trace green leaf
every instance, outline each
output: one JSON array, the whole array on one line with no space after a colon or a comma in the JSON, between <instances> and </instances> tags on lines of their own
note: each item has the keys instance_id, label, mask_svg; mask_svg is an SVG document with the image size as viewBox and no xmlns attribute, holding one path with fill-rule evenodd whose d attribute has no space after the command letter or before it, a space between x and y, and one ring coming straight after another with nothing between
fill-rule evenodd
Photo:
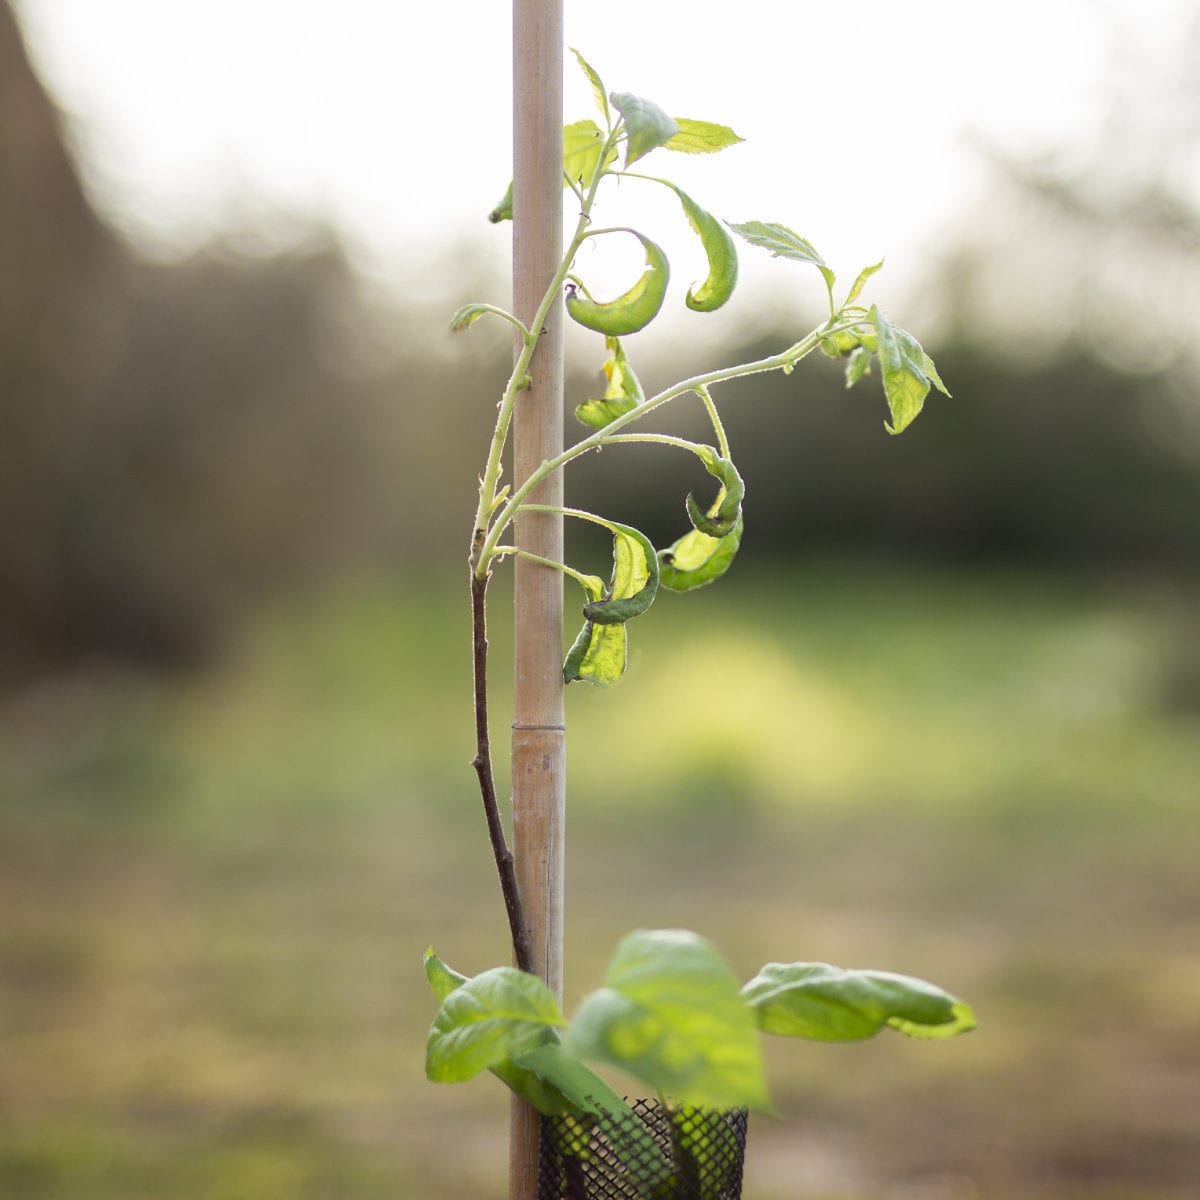
<instances>
[{"instance_id":1,"label":"green leaf","mask_svg":"<svg viewBox=\"0 0 1200 1200\"><path fill-rule=\"evenodd\" d=\"M942 381L930 356L922 350L923 362L923 368L933 384L938 390L948 397L952 395Z\"/></svg>"},{"instance_id":2,"label":"green leaf","mask_svg":"<svg viewBox=\"0 0 1200 1200\"><path fill-rule=\"evenodd\" d=\"M613 532L614 565L612 577L605 598L586 604L583 611L586 619L597 624L621 624L645 612L653 602L659 583L658 561L653 545L641 532L632 527L604 520L604 525Z\"/></svg>"},{"instance_id":3,"label":"green leaf","mask_svg":"<svg viewBox=\"0 0 1200 1200\"><path fill-rule=\"evenodd\" d=\"M860 346L854 350L846 361L845 368L845 383L847 388L853 387L866 374L870 373L871 353L865 346Z\"/></svg>"},{"instance_id":4,"label":"green leaf","mask_svg":"<svg viewBox=\"0 0 1200 1200\"><path fill-rule=\"evenodd\" d=\"M743 481L731 460L721 457L717 451L710 447L701 447L700 457L708 472L720 480L722 486L714 505L706 512L701 509L692 492L686 498L686 508L694 529L719 539L732 531L741 514L741 506L745 490Z\"/></svg>"},{"instance_id":5,"label":"green leaf","mask_svg":"<svg viewBox=\"0 0 1200 1200\"><path fill-rule=\"evenodd\" d=\"M679 132L679 125L655 103L627 92L610 94L611 102L622 115L628 135L624 163L627 168L650 151L665 144Z\"/></svg>"},{"instance_id":6,"label":"green leaf","mask_svg":"<svg viewBox=\"0 0 1200 1200\"><path fill-rule=\"evenodd\" d=\"M617 682L626 669L628 636L624 624L604 625L586 621L567 654L564 664L564 683L587 680L600 687L607 687Z\"/></svg>"},{"instance_id":7,"label":"green leaf","mask_svg":"<svg viewBox=\"0 0 1200 1200\"><path fill-rule=\"evenodd\" d=\"M774 257L781 257L825 267L824 261L812 244L782 224L752 221L742 224L729 224L732 230L751 244L769 250Z\"/></svg>"},{"instance_id":8,"label":"green leaf","mask_svg":"<svg viewBox=\"0 0 1200 1200\"><path fill-rule=\"evenodd\" d=\"M883 385L892 418L887 427L890 433L899 434L919 415L932 384L945 394L950 395L938 376L930 358L912 335L889 321L873 305L868 318L874 326Z\"/></svg>"},{"instance_id":9,"label":"green leaf","mask_svg":"<svg viewBox=\"0 0 1200 1200\"><path fill-rule=\"evenodd\" d=\"M578 50L572 47L571 51L575 56L579 65L592 87L596 103L607 125L611 125L611 117L607 99L606 90L598 74L584 58Z\"/></svg>"},{"instance_id":10,"label":"green leaf","mask_svg":"<svg viewBox=\"0 0 1200 1200\"><path fill-rule=\"evenodd\" d=\"M607 336L605 341L609 354L602 367L607 383L603 398L586 400L575 409L575 416L584 424L597 429L604 428L619 416L635 408L644 401L644 393L637 377L630 366L619 338L615 336Z\"/></svg>"},{"instance_id":11,"label":"green leaf","mask_svg":"<svg viewBox=\"0 0 1200 1200\"><path fill-rule=\"evenodd\" d=\"M599 579L585 576L581 582L592 599L583 609L585 623L568 652L564 664L564 682L569 683L585 679L602 688L617 682L625 669L627 658L626 621L646 611L652 603L659 584L659 565L653 546L639 530L614 522L600 521L613 535L614 568L606 595L601 596Z\"/></svg>"},{"instance_id":12,"label":"green leaf","mask_svg":"<svg viewBox=\"0 0 1200 1200\"><path fill-rule=\"evenodd\" d=\"M873 970L845 970L822 963L770 963L742 989L742 996L755 1012L759 1026L768 1033L827 1041L859 1040L873 1036L887 1026L914 1038L944 1038L972 1030L976 1023L970 1008L943 990L921 979Z\"/></svg>"},{"instance_id":13,"label":"green leaf","mask_svg":"<svg viewBox=\"0 0 1200 1200\"><path fill-rule=\"evenodd\" d=\"M604 142L604 134L593 120L587 119L564 126L564 140L563 163L564 176L578 183L585 189L591 185L598 165Z\"/></svg>"},{"instance_id":14,"label":"green leaf","mask_svg":"<svg viewBox=\"0 0 1200 1200\"><path fill-rule=\"evenodd\" d=\"M721 1108L746 1106L769 1112L770 1108L754 1017L741 997L729 966L709 942L688 931L638 931L623 938L609 967L604 987L584 999L564 1043L576 1055L612 1063L681 1103Z\"/></svg>"},{"instance_id":15,"label":"green leaf","mask_svg":"<svg viewBox=\"0 0 1200 1200\"><path fill-rule=\"evenodd\" d=\"M599 162L605 136L593 120L583 120L564 127L563 137L564 145L563 157L564 187L568 178L577 182L582 181L584 187L590 186ZM488 218L493 224L513 219L513 184L511 180L504 195L489 214ZM610 149L604 165L608 166L616 157L616 147Z\"/></svg>"},{"instance_id":16,"label":"green leaf","mask_svg":"<svg viewBox=\"0 0 1200 1200\"><path fill-rule=\"evenodd\" d=\"M452 317L449 328L451 332L459 332L469 327L486 314L493 314L503 319L518 328L524 334L528 332L522 322L506 310L497 306L486 303L477 302L468 304L459 309Z\"/></svg>"},{"instance_id":17,"label":"green leaf","mask_svg":"<svg viewBox=\"0 0 1200 1200\"><path fill-rule=\"evenodd\" d=\"M707 278L701 284L693 284L685 299L686 306L695 311L709 312L720 308L730 297L736 285L738 273L738 262L736 245L723 223L702 208L680 188L666 180L659 180L676 193L692 228L699 236L708 260L709 270Z\"/></svg>"},{"instance_id":18,"label":"green leaf","mask_svg":"<svg viewBox=\"0 0 1200 1200\"><path fill-rule=\"evenodd\" d=\"M869 278L883 267L883 259L879 262L865 268L860 272L845 300L844 307L852 304L861 294Z\"/></svg>"},{"instance_id":19,"label":"green leaf","mask_svg":"<svg viewBox=\"0 0 1200 1200\"><path fill-rule=\"evenodd\" d=\"M468 977L448 967L435 953L430 946L424 953L423 960L426 976L431 989L439 1002L444 1001L449 994L468 981Z\"/></svg>"},{"instance_id":20,"label":"green leaf","mask_svg":"<svg viewBox=\"0 0 1200 1200\"><path fill-rule=\"evenodd\" d=\"M738 550L743 533L743 521L740 515L734 528L722 538L715 538L694 529L685 534L670 547L659 552L661 586L675 592L685 592L709 584L722 576L729 568Z\"/></svg>"},{"instance_id":21,"label":"green leaf","mask_svg":"<svg viewBox=\"0 0 1200 1200\"><path fill-rule=\"evenodd\" d=\"M569 650L564 663L564 683L569 683L586 679L597 686L606 687L616 683L624 672L627 660L627 632L624 624L599 624L586 619L584 624ZM588 576L580 580L593 603L600 600L603 594L603 583L598 577Z\"/></svg>"},{"instance_id":22,"label":"green leaf","mask_svg":"<svg viewBox=\"0 0 1200 1200\"><path fill-rule=\"evenodd\" d=\"M859 344L859 339L855 334L847 330L842 330L834 334L828 335L822 338L820 344L821 349L828 357L839 360L854 350Z\"/></svg>"},{"instance_id":23,"label":"green leaf","mask_svg":"<svg viewBox=\"0 0 1200 1200\"><path fill-rule=\"evenodd\" d=\"M626 1106L621 1096L581 1061L566 1052L558 1040L545 1042L522 1054L516 1062L524 1068L534 1073L545 1082L551 1084L576 1105L581 1112L598 1113L605 1111L620 1113Z\"/></svg>"},{"instance_id":24,"label":"green leaf","mask_svg":"<svg viewBox=\"0 0 1200 1200\"><path fill-rule=\"evenodd\" d=\"M645 254L645 270L627 291L611 301L597 302L579 291L574 282L568 283L565 304L569 316L584 327L612 336L622 336L639 331L652 321L661 309L665 297L670 275L669 263L661 247L647 237L633 230L627 230L642 243Z\"/></svg>"},{"instance_id":25,"label":"green leaf","mask_svg":"<svg viewBox=\"0 0 1200 1200\"><path fill-rule=\"evenodd\" d=\"M674 118L678 131L664 144L664 148L673 151L694 154L714 153L744 140L728 126L685 118L678 117Z\"/></svg>"},{"instance_id":26,"label":"green leaf","mask_svg":"<svg viewBox=\"0 0 1200 1200\"><path fill-rule=\"evenodd\" d=\"M431 1028L427 1042L426 1075L433 1082L454 1082L466 1080L486 1069L496 1067L553 1038L555 1028L565 1023L555 996L538 977L511 967L497 967L476 976L447 994Z\"/></svg>"},{"instance_id":27,"label":"green leaf","mask_svg":"<svg viewBox=\"0 0 1200 1200\"><path fill-rule=\"evenodd\" d=\"M496 1062L489 1070L515 1093L540 1112L547 1115L579 1114L581 1110L573 1098L534 1072L510 1061ZM432 990L439 1001L444 1001L453 991L469 982L469 978L448 967L430 948L425 951L424 960L426 975ZM556 1033L547 1045L558 1045Z\"/></svg>"},{"instance_id":28,"label":"green leaf","mask_svg":"<svg viewBox=\"0 0 1200 1200\"><path fill-rule=\"evenodd\" d=\"M470 303L459 309L452 317L449 328L453 332L463 331L485 314L494 310L492 306L482 303Z\"/></svg>"}]
</instances>

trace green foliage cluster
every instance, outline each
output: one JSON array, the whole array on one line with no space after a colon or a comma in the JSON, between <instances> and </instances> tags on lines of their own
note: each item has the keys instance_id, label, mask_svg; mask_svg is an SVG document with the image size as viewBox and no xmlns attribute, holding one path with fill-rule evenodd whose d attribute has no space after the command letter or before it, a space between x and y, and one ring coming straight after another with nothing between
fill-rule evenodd
<instances>
[{"instance_id":1,"label":"green foliage cluster","mask_svg":"<svg viewBox=\"0 0 1200 1200\"><path fill-rule=\"evenodd\" d=\"M956 998L923 981L876 971L846 971L819 963L770 964L743 988L712 944L687 931L640 931L621 941L602 988L585 998L568 1030L555 995L529 969L519 900L497 810L487 735L485 596L494 563L505 556L524 555L575 580L585 593L584 624L567 654L563 679L610 686L626 670L626 623L648 611L660 590L687 592L715 581L727 571L742 539L745 486L711 390L720 383L761 372L785 372L817 349L844 362L846 386L852 387L877 366L890 413L889 432L900 433L917 417L932 387L947 393L935 366L915 338L859 299L881 263L863 268L839 301L836 275L807 240L780 223L723 224L670 181L629 170L655 149L711 155L741 141L728 126L670 116L654 102L630 93L607 93L597 72L576 52L604 122L578 121L563 132L563 182L581 204L577 228L530 324L496 305L472 302L453 315L451 330L464 330L486 315L498 316L518 329L521 347L501 402L480 488L471 548L478 753L475 760L519 967L497 967L466 980L427 951L426 976L441 1005L427 1041L426 1073L431 1080L455 1083L489 1070L545 1115L568 1115L583 1133L601 1127L647 1197L672 1195L671 1168L645 1130L614 1119L624 1102L585 1062L600 1061L622 1068L656 1091L673 1120L697 1107L771 1109L757 1032L829 1040L863 1039L889 1026L915 1037L945 1037L974 1028L972 1012ZM777 354L690 377L647 398L621 340L649 326L665 304L671 268L660 246L636 228L594 226L593 211L602 182L609 178L644 180L673 190L708 259L708 275L686 293L687 308L707 313L728 302L738 278L735 236L778 257L817 268L825 284L829 313L819 326ZM535 504L526 498L547 477L596 449L640 442L659 443L693 454L718 486L708 503L686 495L689 530L661 551L639 529L581 509ZM578 406L577 417L591 432L513 486L499 484L514 404L527 384L530 363L548 314L565 286L565 310L579 325L603 336L605 393ZM597 524L612 535L613 563L609 584L564 562L549 561L500 540L521 511L551 512ZM645 268L624 293L599 301L575 272L575 256L587 240L618 233L636 237L644 252ZM645 416L687 393L700 398L712 426L712 445L668 434L624 432ZM491 214L494 222L512 217L512 186Z\"/></svg>"},{"instance_id":2,"label":"green foliage cluster","mask_svg":"<svg viewBox=\"0 0 1200 1200\"><path fill-rule=\"evenodd\" d=\"M915 1038L945 1038L975 1028L972 1011L955 997L921 980L880 971L843 970L821 963L770 963L741 988L728 964L711 943L693 933L679 930L642 931L629 934L618 945L601 988L585 997L568 1029L555 995L534 975L502 965L469 979L448 968L430 948L425 955L427 980L442 1005L428 1037L426 1075L437 1082L460 1082L489 1070L543 1114L572 1117L584 1148L591 1128L601 1128L645 1195L662 1195L671 1178L666 1161L645 1130L614 1118L626 1108L621 1097L585 1064L593 1060L619 1067L657 1092L670 1113L683 1120L691 1108L771 1110L758 1032L824 1041L860 1040L889 1027Z\"/></svg>"},{"instance_id":3,"label":"green foliage cluster","mask_svg":"<svg viewBox=\"0 0 1200 1200\"><path fill-rule=\"evenodd\" d=\"M606 445L660 442L693 454L720 484L715 501L704 507L689 493L685 503L690 529L661 551L637 531L575 509L561 510L566 515L607 525L614 534L614 570L608 587L598 593L597 577L561 563L550 564L576 580L585 592L584 626L566 658L564 679L608 686L619 678L627 664L625 622L647 611L660 588L683 593L713 582L729 569L742 539L744 483L733 461L729 441L710 389L720 383L763 372L791 372L799 361L817 349L844 362L846 387L852 387L877 367L890 414L889 432L900 433L917 418L932 388L949 395L931 359L914 336L891 322L876 306L859 303L865 287L882 263L863 268L839 302L836 275L809 241L778 222L722 223L670 180L629 170L656 148L686 154L715 154L743 141L728 125L670 116L653 101L625 92L608 94L598 74L576 50L575 56L592 87L603 125L588 119L566 126L563 141L563 182L580 202L579 225L530 326L498 306L477 301L461 308L451 320L451 330L464 330L489 313L516 326L524 345L502 400L487 465L482 475L472 563L477 578L485 578L496 558L520 552L498 540L525 504L525 498L546 476ZM815 267L825 284L829 314L819 327L778 354L689 378L647 398L621 339L644 329L663 310L671 269L662 247L640 231L626 226L594 227L591 215L604 179L636 179L668 188L678 197L689 225L700 239L708 265L707 278L688 289L685 305L696 312L714 312L731 298L738 278L736 237L779 258ZM565 284L567 314L583 327L603 335L605 392L577 406L576 416L593 431L533 472L516 491L498 485L513 405L522 387L543 319ZM610 300L597 300L575 272L575 256L587 240L614 234L634 236L645 250L645 268L625 292ZM709 415L715 446L668 435L624 432L675 397L698 395ZM512 218L512 184L490 215L495 222Z\"/></svg>"}]
</instances>

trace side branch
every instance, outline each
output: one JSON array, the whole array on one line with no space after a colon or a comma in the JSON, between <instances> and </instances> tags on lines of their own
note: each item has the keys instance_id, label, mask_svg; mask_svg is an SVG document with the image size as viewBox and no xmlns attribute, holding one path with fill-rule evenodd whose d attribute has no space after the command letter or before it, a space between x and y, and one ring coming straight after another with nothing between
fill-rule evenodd
<instances>
[{"instance_id":1,"label":"side branch","mask_svg":"<svg viewBox=\"0 0 1200 1200\"><path fill-rule=\"evenodd\" d=\"M689 392L703 394L711 385L755 374L780 370L788 372L819 345L821 338L862 322L848 321L835 327L827 324L809 334L782 353L751 362L700 374L668 387L594 433L585 437L553 458L545 461L514 491L492 519L477 561L476 572L484 570L494 554L497 542L528 494L552 472L613 439L614 435L669 401Z\"/></svg>"},{"instance_id":2,"label":"side branch","mask_svg":"<svg viewBox=\"0 0 1200 1200\"><path fill-rule=\"evenodd\" d=\"M486 594L488 575L480 578L472 566L471 591L473 630L474 699L476 739L476 754L471 763L477 774L485 816L508 919L515 961L520 970L532 973L534 969L511 852L508 847L496 793L491 754L488 721L487 678Z\"/></svg>"}]
</instances>

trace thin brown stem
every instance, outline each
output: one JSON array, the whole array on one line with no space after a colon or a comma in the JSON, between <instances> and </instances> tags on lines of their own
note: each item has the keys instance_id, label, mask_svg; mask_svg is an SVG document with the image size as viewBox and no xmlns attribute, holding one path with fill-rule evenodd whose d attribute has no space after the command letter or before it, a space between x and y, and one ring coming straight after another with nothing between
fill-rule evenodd
<instances>
[{"instance_id":1,"label":"thin brown stem","mask_svg":"<svg viewBox=\"0 0 1200 1200\"><path fill-rule=\"evenodd\" d=\"M515 877L513 857L508 847L496 792L490 745L488 718L487 675L486 591L490 572L481 579L476 573L473 555L471 567L471 590L473 633L474 693L476 752L472 764L477 774L487 826L509 923L515 962L522 971L533 972L533 965L519 891ZM482 543L482 532L476 536L476 552Z\"/></svg>"}]
</instances>

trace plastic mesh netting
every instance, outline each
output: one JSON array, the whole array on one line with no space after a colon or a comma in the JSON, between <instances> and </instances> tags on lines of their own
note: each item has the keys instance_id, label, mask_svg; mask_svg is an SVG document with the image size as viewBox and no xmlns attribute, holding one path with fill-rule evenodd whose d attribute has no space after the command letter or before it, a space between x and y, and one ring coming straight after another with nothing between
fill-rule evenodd
<instances>
[{"instance_id":1,"label":"plastic mesh netting","mask_svg":"<svg viewBox=\"0 0 1200 1200\"><path fill-rule=\"evenodd\" d=\"M668 1112L652 1101L638 1100L623 1112L610 1114L589 1128L570 1118L542 1118L537 1200L740 1200L747 1127L746 1110L723 1111L688 1108Z\"/></svg>"}]
</instances>

